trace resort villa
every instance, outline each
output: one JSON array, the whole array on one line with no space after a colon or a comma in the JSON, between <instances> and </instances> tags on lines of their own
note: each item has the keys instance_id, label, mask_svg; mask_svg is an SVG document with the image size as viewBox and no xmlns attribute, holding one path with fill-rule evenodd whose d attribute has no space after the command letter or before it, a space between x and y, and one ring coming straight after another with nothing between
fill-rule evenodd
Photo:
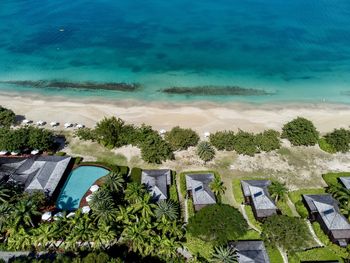
<instances>
[{"instance_id":1,"label":"resort villa","mask_svg":"<svg viewBox=\"0 0 350 263\"><path fill-rule=\"evenodd\" d=\"M246 204L251 204L254 214L257 219L262 219L268 217L277 213L277 208L274 202L270 197L268 190L268 186L272 183L268 180L242 180L241 183L242 189L245 199Z\"/></svg>"},{"instance_id":2,"label":"resort villa","mask_svg":"<svg viewBox=\"0 0 350 263\"><path fill-rule=\"evenodd\" d=\"M350 177L339 177L340 182L342 183L347 190L350 190Z\"/></svg>"},{"instance_id":3,"label":"resort villa","mask_svg":"<svg viewBox=\"0 0 350 263\"><path fill-rule=\"evenodd\" d=\"M171 183L171 170L167 169L162 169L158 170L142 170L141 179L141 183L145 184L148 190L152 196L154 201L165 200L168 198L168 188Z\"/></svg>"},{"instance_id":4,"label":"resort villa","mask_svg":"<svg viewBox=\"0 0 350 263\"><path fill-rule=\"evenodd\" d=\"M314 221L315 220L319 222L324 232L328 235L332 242L336 243L341 246L346 247L350 240L350 225L347 219L341 214L339 210L338 203L330 194L321 194L319 195L303 195L303 200L309 212L310 220Z\"/></svg>"},{"instance_id":5,"label":"resort villa","mask_svg":"<svg viewBox=\"0 0 350 263\"><path fill-rule=\"evenodd\" d=\"M0 180L3 182L14 182L24 187L24 191L29 192L38 191L42 191L49 197L53 195L61 179L67 170L72 158L68 156L33 156L28 158L20 157L8 157L0 158Z\"/></svg>"},{"instance_id":6,"label":"resort villa","mask_svg":"<svg viewBox=\"0 0 350 263\"><path fill-rule=\"evenodd\" d=\"M237 251L238 259L238 263L270 263L270 261L265 247L263 241L257 240L247 240L245 241L232 242L228 245L238 250Z\"/></svg>"},{"instance_id":7,"label":"resort villa","mask_svg":"<svg viewBox=\"0 0 350 263\"><path fill-rule=\"evenodd\" d=\"M187 174L186 177L186 184L187 190L189 194L193 199L193 202L195 210L197 211L206 206L207 205L214 204L216 203L216 199L214 194L211 190L209 185L214 179L214 174L210 173L206 174Z\"/></svg>"}]
</instances>

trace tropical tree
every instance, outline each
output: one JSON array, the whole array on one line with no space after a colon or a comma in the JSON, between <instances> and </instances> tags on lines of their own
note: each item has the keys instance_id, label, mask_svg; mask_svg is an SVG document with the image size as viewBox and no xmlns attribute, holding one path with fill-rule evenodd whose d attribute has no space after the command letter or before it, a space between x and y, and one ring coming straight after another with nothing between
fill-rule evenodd
<instances>
[{"instance_id":1,"label":"tropical tree","mask_svg":"<svg viewBox=\"0 0 350 263\"><path fill-rule=\"evenodd\" d=\"M136 202L130 205L132 206L134 214L135 213L139 213L143 219L147 219L154 215L154 213L153 211L156 206L155 204L151 203L152 197L150 194L147 193L143 195L143 197Z\"/></svg>"},{"instance_id":2,"label":"tropical tree","mask_svg":"<svg viewBox=\"0 0 350 263\"><path fill-rule=\"evenodd\" d=\"M11 191L10 190L5 184L1 184L0 187L0 204L3 203L10 201L9 200Z\"/></svg>"},{"instance_id":3,"label":"tropical tree","mask_svg":"<svg viewBox=\"0 0 350 263\"><path fill-rule=\"evenodd\" d=\"M32 246L32 240L31 236L28 231L24 228L23 227L19 227L17 230L12 232L8 238L7 242L8 248L19 251L23 250L27 250L31 248Z\"/></svg>"},{"instance_id":4,"label":"tropical tree","mask_svg":"<svg viewBox=\"0 0 350 263\"><path fill-rule=\"evenodd\" d=\"M11 220L13 220L13 223L15 227L17 227L21 225L34 227L34 225L33 218L40 215L41 214L38 210L37 204L33 200L29 199L24 199L19 202L15 205L14 209L10 216Z\"/></svg>"},{"instance_id":5,"label":"tropical tree","mask_svg":"<svg viewBox=\"0 0 350 263\"><path fill-rule=\"evenodd\" d=\"M279 149L281 147L281 143L279 137L280 136L279 132L275 131L276 130L268 129L270 130L265 130L264 132L257 134L255 140L259 151L263 151L268 152Z\"/></svg>"},{"instance_id":6,"label":"tropical tree","mask_svg":"<svg viewBox=\"0 0 350 263\"><path fill-rule=\"evenodd\" d=\"M330 133L326 134L324 137L327 143L331 145L337 152L345 152L349 151L350 147L350 131L343 128L339 129L335 129Z\"/></svg>"},{"instance_id":7,"label":"tropical tree","mask_svg":"<svg viewBox=\"0 0 350 263\"><path fill-rule=\"evenodd\" d=\"M301 117L299 117L284 125L282 129L283 130L282 134L282 138L286 138L290 141L292 145L297 146L310 146L315 145L318 141L319 137L319 133L314 125L311 121Z\"/></svg>"},{"instance_id":8,"label":"tropical tree","mask_svg":"<svg viewBox=\"0 0 350 263\"><path fill-rule=\"evenodd\" d=\"M149 243L149 239L151 234L151 230L148 227L148 223L142 220L143 221L135 222L134 224L126 226L123 231L121 237L121 242L127 244L127 245L131 251L140 253L142 256L146 256L150 254L152 249L153 249L151 245Z\"/></svg>"},{"instance_id":9,"label":"tropical tree","mask_svg":"<svg viewBox=\"0 0 350 263\"><path fill-rule=\"evenodd\" d=\"M92 194L92 198L90 202L90 204L93 214L98 222L109 223L113 222L116 218L117 214L117 210L114 206L113 199L111 195L108 190L103 189L101 189Z\"/></svg>"},{"instance_id":10,"label":"tropical tree","mask_svg":"<svg viewBox=\"0 0 350 263\"><path fill-rule=\"evenodd\" d=\"M125 181L121 172L117 171L112 171L106 176L104 184L106 188L107 188L112 192L119 192L122 188L123 190L123 185Z\"/></svg>"},{"instance_id":11,"label":"tropical tree","mask_svg":"<svg viewBox=\"0 0 350 263\"><path fill-rule=\"evenodd\" d=\"M147 193L145 185L136 182L132 182L132 183L127 184L127 188L125 190L125 199L130 203L134 203L138 202L143 199L143 196Z\"/></svg>"},{"instance_id":12,"label":"tropical tree","mask_svg":"<svg viewBox=\"0 0 350 263\"><path fill-rule=\"evenodd\" d=\"M165 134L165 139L170 145L172 150L174 151L181 150L185 150L189 148L191 146L196 146L198 143L200 138L199 137L197 133L191 129L185 129L181 128L178 126L174 127L170 131Z\"/></svg>"},{"instance_id":13,"label":"tropical tree","mask_svg":"<svg viewBox=\"0 0 350 263\"><path fill-rule=\"evenodd\" d=\"M116 237L117 239L117 234L113 227L105 223L101 223L93 234L92 241L93 239L93 248L98 250L103 249L107 249L113 245L117 242Z\"/></svg>"},{"instance_id":14,"label":"tropical tree","mask_svg":"<svg viewBox=\"0 0 350 263\"><path fill-rule=\"evenodd\" d=\"M42 249L45 249L49 247L55 240L58 236L58 234L60 230L57 226L56 224L46 223L40 225L38 225L40 226L31 230L33 244L37 247L41 246Z\"/></svg>"},{"instance_id":15,"label":"tropical tree","mask_svg":"<svg viewBox=\"0 0 350 263\"><path fill-rule=\"evenodd\" d=\"M288 191L287 187L282 183L278 181L272 181L271 185L268 188L270 194L272 198L274 198L276 203L280 200L285 200L286 195Z\"/></svg>"},{"instance_id":16,"label":"tropical tree","mask_svg":"<svg viewBox=\"0 0 350 263\"><path fill-rule=\"evenodd\" d=\"M233 131L218 131L218 132L211 134L209 138L210 143L218 150L234 151L235 135Z\"/></svg>"},{"instance_id":17,"label":"tropical tree","mask_svg":"<svg viewBox=\"0 0 350 263\"><path fill-rule=\"evenodd\" d=\"M239 154L247 155L252 156L258 152L258 150L255 135L251 133L240 130L235 136L234 141L234 150Z\"/></svg>"},{"instance_id":18,"label":"tropical tree","mask_svg":"<svg viewBox=\"0 0 350 263\"><path fill-rule=\"evenodd\" d=\"M215 156L215 150L209 142L208 142L203 141L199 143L197 147L197 154L205 163L212 160Z\"/></svg>"},{"instance_id":19,"label":"tropical tree","mask_svg":"<svg viewBox=\"0 0 350 263\"><path fill-rule=\"evenodd\" d=\"M238 258L237 251L235 248L228 246L218 246L220 247L215 247L213 253L212 252L212 257L210 261L216 263L234 263L238 262Z\"/></svg>"},{"instance_id":20,"label":"tropical tree","mask_svg":"<svg viewBox=\"0 0 350 263\"><path fill-rule=\"evenodd\" d=\"M9 127L14 124L15 124L16 118L16 117L15 113L11 110L0 106L0 126L5 127Z\"/></svg>"},{"instance_id":21,"label":"tropical tree","mask_svg":"<svg viewBox=\"0 0 350 263\"><path fill-rule=\"evenodd\" d=\"M176 204L173 201L169 200L162 200L158 202L156 207L155 210L155 214L158 219L164 217L170 220L176 220L178 217L178 208Z\"/></svg>"},{"instance_id":22,"label":"tropical tree","mask_svg":"<svg viewBox=\"0 0 350 263\"><path fill-rule=\"evenodd\" d=\"M219 176L215 176L213 181L211 182L210 187L212 191L218 198L220 201L220 197L225 193L226 189L223 182L221 180Z\"/></svg>"}]
</instances>

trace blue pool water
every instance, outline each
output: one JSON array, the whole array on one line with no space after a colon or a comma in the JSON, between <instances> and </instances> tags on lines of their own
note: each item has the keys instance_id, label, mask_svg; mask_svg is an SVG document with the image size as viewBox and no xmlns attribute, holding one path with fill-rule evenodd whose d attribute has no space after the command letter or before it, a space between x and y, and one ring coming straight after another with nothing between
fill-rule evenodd
<instances>
[{"instance_id":1,"label":"blue pool water","mask_svg":"<svg viewBox=\"0 0 350 263\"><path fill-rule=\"evenodd\" d=\"M57 208L70 211L78 208L82 198L96 180L108 174L110 172L104 168L93 166L80 166L72 171L64 185L60 193L56 203Z\"/></svg>"},{"instance_id":2,"label":"blue pool water","mask_svg":"<svg viewBox=\"0 0 350 263\"><path fill-rule=\"evenodd\" d=\"M47 95L64 95L71 97L101 97L113 100L120 99L165 100L180 101L203 100L263 102L286 101L324 101L350 103L350 0L344 0L209 0L192 1L188 0L103 0L99 1L87 0L0 0L0 80L43 80L54 79L74 81L96 81L139 82L144 88L136 92L125 92L47 89L0 84L0 90L41 93ZM263 89L274 94L263 96L204 96L165 95L158 90L174 86L194 86L199 85L227 85Z\"/></svg>"}]
</instances>

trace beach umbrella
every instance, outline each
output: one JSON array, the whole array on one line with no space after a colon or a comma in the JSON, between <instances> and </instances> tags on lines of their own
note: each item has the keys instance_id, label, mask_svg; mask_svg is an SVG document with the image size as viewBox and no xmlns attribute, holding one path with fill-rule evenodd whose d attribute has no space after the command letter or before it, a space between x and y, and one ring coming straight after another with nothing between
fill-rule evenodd
<instances>
[{"instance_id":1,"label":"beach umbrella","mask_svg":"<svg viewBox=\"0 0 350 263\"><path fill-rule=\"evenodd\" d=\"M11 152L11 153L12 156L16 156L20 153L16 151L12 151L14 152Z\"/></svg>"},{"instance_id":2,"label":"beach umbrella","mask_svg":"<svg viewBox=\"0 0 350 263\"><path fill-rule=\"evenodd\" d=\"M166 130L165 129L161 129L159 132L160 135L164 135L166 132Z\"/></svg>"},{"instance_id":3,"label":"beach umbrella","mask_svg":"<svg viewBox=\"0 0 350 263\"><path fill-rule=\"evenodd\" d=\"M24 124L28 124L32 122L31 120L25 119L21 122Z\"/></svg>"},{"instance_id":4,"label":"beach umbrella","mask_svg":"<svg viewBox=\"0 0 350 263\"><path fill-rule=\"evenodd\" d=\"M73 126L72 123L65 123L64 126L65 128L69 128Z\"/></svg>"},{"instance_id":5,"label":"beach umbrella","mask_svg":"<svg viewBox=\"0 0 350 263\"><path fill-rule=\"evenodd\" d=\"M0 150L0 155L5 155L9 152L8 151L2 150L1 152Z\"/></svg>"},{"instance_id":6,"label":"beach umbrella","mask_svg":"<svg viewBox=\"0 0 350 263\"><path fill-rule=\"evenodd\" d=\"M77 124L77 126L75 126L79 129L86 127L82 124Z\"/></svg>"},{"instance_id":7,"label":"beach umbrella","mask_svg":"<svg viewBox=\"0 0 350 263\"><path fill-rule=\"evenodd\" d=\"M82 213L86 214L90 212L90 210L91 210L89 206L83 206L82 209Z\"/></svg>"},{"instance_id":8,"label":"beach umbrella","mask_svg":"<svg viewBox=\"0 0 350 263\"><path fill-rule=\"evenodd\" d=\"M50 211L46 212L43 214L42 214L41 218L43 221L47 221L51 219L52 215L52 212L48 212Z\"/></svg>"},{"instance_id":9,"label":"beach umbrella","mask_svg":"<svg viewBox=\"0 0 350 263\"><path fill-rule=\"evenodd\" d=\"M50 123L50 126L54 127L59 125L59 123L54 121Z\"/></svg>"},{"instance_id":10,"label":"beach umbrella","mask_svg":"<svg viewBox=\"0 0 350 263\"><path fill-rule=\"evenodd\" d=\"M210 136L210 132L205 132L204 135L205 138L208 138Z\"/></svg>"},{"instance_id":11,"label":"beach umbrella","mask_svg":"<svg viewBox=\"0 0 350 263\"><path fill-rule=\"evenodd\" d=\"M36 122L37 126L42 126L47 122L40 120Z\"/></svg>"},{"instance_id":12,"label":"beach umbrella","mask_svg":"<svg viewBox=\"0 0 350 263\"><path fill-rule=\"evenodd\" d=\"M90 187L90 191L92 192L96 192L99 188L99 186L97 185L93 185Z\"/></svg>"}]
</instances>

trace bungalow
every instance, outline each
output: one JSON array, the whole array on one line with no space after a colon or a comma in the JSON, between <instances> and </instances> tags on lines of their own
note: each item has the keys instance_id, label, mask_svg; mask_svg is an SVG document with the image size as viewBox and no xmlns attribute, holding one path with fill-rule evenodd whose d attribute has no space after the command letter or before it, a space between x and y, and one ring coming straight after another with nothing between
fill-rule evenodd
<instances>
[{"instance_id":1,"label":"bungalow","mask_svg":"<svg viewBox=\"0 0 350 263\"><path fill-rule=\"evenodd\" d=\"M187 174L186 177L186 184L187 190L192 197L193 199L193 203L196 211L200 210L202 208L207 205L214 204L216 203L216 199L214 194L211 190L209 185L214 179L214 174L209 173L207 174Z\"/></svg>"},{"instance_id":2,"label":"bungalow","mask_svg":"<svg viewBox=\"0 0 350 263\"><path fill-rule=\"evenodd\" d=\"M52 196L71 161L71 157L67 156L34 156L29 158L17 157L0 158L0 178L2 182L13 182L24 187L24 191L29 192L40 191L44 192L48 197Z\"/></svg>"},{"instance_id":3,"label":"bungalow","mask_svg":"<svg viewBox=\"0 0 350 263\"><path fill-rule=\"evenodd\" d=\"M161 169L159 170L143 170L141 176L141 183L145 184L152 196L155 201L164 200L168 199L168 187L171 183L171 170L167 169Z\"/></svg>"},{"instance_id":4,"label":"bungalow","mask_svg":"<svg viewBox=\"0 0 350 263\"><path fill-rule=\"evenodd\" d=\"M268 190L268 186L272 183L268 180L242 180L241 183L242 189L245 199L246 204L251 204L254 214L257 219L260 219L268 217L277 213L277 208L274 202L270 197Z\"/></svg>"},{"instance_id":5,"label":"bungalow","mask_svg":"<svg viewBox=\"0 0 350 263\"><path fill-rule=\"evenodd\" d=\"M228 245L238 250L237 251L238 259L238 263L270 263L270 261L265 247L263 241L257 240L245 240L243 241L232 242Z\"/></svg>"},{"instance_id":6,"label":"bungalow","mask_svg":"<svg viewBox=\"0 0 350 263\"><path fill-rule=\"evenodd\" d=\"M323 231L330 237L331 241L345 247L349 243L350 239L350 225L347 219L341 214L339 210L338 203L330 194L321 194L319 195L303 195L303 200L309 212L310 216L310 220L314 221L315 220L319 222Z\"/></svg>"},{"instance_id":7,"label":"bungalow","mask_svg":"<svg viewBox=\"0 0 350 263\"><path fill-rule=\"evenodd\" d=\"M339 179L346 189L350 190L350 177L339 177Z\"/></svg>"}]
</instances>

